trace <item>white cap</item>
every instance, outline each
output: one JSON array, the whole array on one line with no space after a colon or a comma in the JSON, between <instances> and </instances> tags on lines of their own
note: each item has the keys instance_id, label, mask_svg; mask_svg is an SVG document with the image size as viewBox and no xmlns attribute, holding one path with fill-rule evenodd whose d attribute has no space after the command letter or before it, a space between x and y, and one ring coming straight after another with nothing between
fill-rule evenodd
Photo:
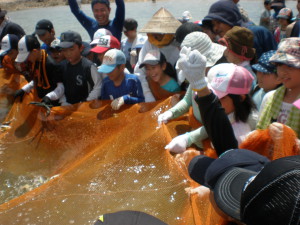
<instances>
[{"instance_id":1,"label":"white cap","mask_svg":"<svg viewBox=\"0 0 300 225\"><path fill-rule=\"evenodd\" d=\"M93 40L90 44L91 45L97 44L99 40L102 36L108 35L112 35L112 33L108 30L104 28L101 28L99 29L94 33Z\"/></svg>"},{"instance_id":2,"label":"white cap","mask_svg":"<svg viewBox=\"0 0 300 225\"><path fill-rule=\"evenodd\" d=\"M6 53L12 49L17 49L18 47L18 43L19 39L16 35L12 34L8 34L4 36L1 42L1 45L0 56L4 56Z\"/></svg>"}]
</instances>

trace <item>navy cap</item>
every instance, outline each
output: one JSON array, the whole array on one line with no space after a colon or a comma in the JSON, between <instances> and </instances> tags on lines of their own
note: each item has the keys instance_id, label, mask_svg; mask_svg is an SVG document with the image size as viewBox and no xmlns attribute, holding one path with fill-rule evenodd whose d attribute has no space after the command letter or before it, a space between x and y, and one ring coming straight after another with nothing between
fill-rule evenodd
<instances>
[{"instance_id":1,"label":"navy cap","mask_svg":"<svg viewBox=\"0 0 300 225\"><path fill-rule=\"evenodd\" d=\"M86 57L90 52L91 48L90 44L86 42L82 42L82 43L84 47L83 52L82 50L81 55Z\"/></svg>"},{"instance_id":2,"label":"navy cap","mask_svg":"<svg viewBox=\"0 0 300 225\"><path fill-rule=\"evenodd\" d=\"M49 32L53 29L53 25L51 21L44 19L43 19L39 21L38 22L36 25L35 29L35 33L38 35L44 35L47 31Z\"/></svg>"},{"instance_id":3,"label":"navy cap","mask_svg":"<svg viewBox=\"0 0 300 225\"><path fill-rule=\"evenodd\" d=\"M276 52L276 50L270 50L270 51L263 53L259 59L257 64L252 65L252 68L257 71L264 73L269 73L267 74L276 73L276 66L273 64L269 62L269 60Z\"/></svg>"},{"instance_id":4,"label":"navy cap","mask_svg":"<svg viewBox=\"0 0 300 225\"><path fill-rule=\"evenodd\" d=\"M255 152L249 150L241 149L234 149L224 152L218 159L213 159L206 156L199 156L192 159L189 165L189 173L192 179L193 179L197 182L202 182L201 185L207 186L213 189L219 177L224 173L231 168L235 167L244 168L256 172L260 171L266 164L270 162L269 159Z\"/></svg>"},{"instance_id":5,"label":"navy cap","mask_svg":"<svg viewBox=\"0 0 300 225\"><path fill-rule=\"evenodd\" d=\"M75 44L81 45L82 43L82 39L79 33L72 31L65 31L67 32L63 32L60 37L60 42L59 46L62 48L69 48L73 46Z\"/></svg>"},{"instance_id":6,"label":"navy cap","mask_svg":"<svg viewBox=\"0 0 300 225\"><path fill-rule=\"evenodd\" d=\"M241 26L242 22L242 17L237 6L236 5L233 1L218 1L211 5L208 15L204 17L205 18L201 21L204 22L213 20L217 20L221 22L229 25L233 27L234 26Z\"/></svg>"}]
</instances>

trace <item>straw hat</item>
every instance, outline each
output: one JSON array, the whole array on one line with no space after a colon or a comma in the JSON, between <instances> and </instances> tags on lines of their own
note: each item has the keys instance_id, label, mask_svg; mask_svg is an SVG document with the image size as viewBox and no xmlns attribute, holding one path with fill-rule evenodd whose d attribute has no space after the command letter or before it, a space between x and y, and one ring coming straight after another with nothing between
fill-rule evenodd
<instances>
[{"instance_id":1,"label":"straw hat","mask_svg":"<svg viewBox=\"0 0 300 225\"><path fill-rule=\"evenodd\" d=\"M175 34L176 30L181 24L171 13L164 8L160 8L153 16L150 20L140 31L140 32L151 33L158 33L171 34Z\"/></svg>"}]
</instances>

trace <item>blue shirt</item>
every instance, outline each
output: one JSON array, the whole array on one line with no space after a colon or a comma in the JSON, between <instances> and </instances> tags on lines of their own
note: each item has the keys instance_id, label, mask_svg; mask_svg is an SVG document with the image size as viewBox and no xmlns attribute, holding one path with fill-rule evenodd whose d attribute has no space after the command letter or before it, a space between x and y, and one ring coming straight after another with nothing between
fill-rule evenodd
<instances>
[{"instance_id":1,"label":"blue shirt","mask_svg":"<svg viewBox=\"0 0 300 225\"><path fill-rule=\"evenodd\" d=\"M97 21L95 19L88 16L81 10L80 9L78 5L76 0L68 0L72 13L74 14L77 19L81 24L87 31L91 39L92 40L93 40L93 36L96 31L101 28L104 28L111 31L112 35L116 37L120 42L122 34L124 20L125 18L125 7L124 0L115 0L117 8L116 7L115 18L106 25L99 25Z\"/></svg>"},{"instance_id":2,"label":"blue shirt","mask_svg":"<svg viewBox=\"0 0 300 225\"><path fill-rule=\"evenodd\" d=\"M101 91L101 99L104 100L110 100L112 95L114 100L115 99L123 96L124 98L124 102L127 104L133 104L141 102L144 102L145 100L143 93L142 88L140 81L136 75L132 74L125 74L125 76L120 86L116 87L113 82L113 81L108 78L110 77L106 77L103 81Z\"/></svg>"}]
</instances>

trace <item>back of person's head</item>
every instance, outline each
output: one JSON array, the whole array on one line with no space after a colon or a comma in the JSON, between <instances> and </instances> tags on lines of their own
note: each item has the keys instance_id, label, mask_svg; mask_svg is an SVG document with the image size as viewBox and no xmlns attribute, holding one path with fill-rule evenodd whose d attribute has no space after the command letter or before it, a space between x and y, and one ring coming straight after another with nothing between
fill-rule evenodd
<instances>
[{"instance_id":1,"label":"back of person's head","mask_svg":"<svg viewBox=\"0 0 300 225\"><path fill-rule=\"evenodd\" d=\"M2 38L1 43L0 56L4 56L6 54L11 50L13 49L18 50L18 44L19 40L18 36L17 36L13 34L7 34Z\"/></svg>"},{"instance_id":2,"label":"back of person's head","mask_svg":"<svg viewBox=\"0 0 300 225\"><path fill-rule=\"evenodd\" d=\"M129 31L136 30L138 26L138 22L135 19L131 18L127 18L124 20L123 31L125 32Z\"/></svg>"},{"instance_id":3,"label":"back of person's head","mask_svg":"<svg viewBox=\"0 0 300 225\"><path fill-rule=\"evenodd\" d=\"M254 44L254 36L251 30L248 29L243 27L235 26L233 28L226 32L226 33L223 38L219 39L219 43L227 47L227 50L231 52L239 58L244 61L249 61L254 58L255 58L255 49L253 48Z\"/></svg>"},{"instance_id":4,"label":"back of person's head","mask_svg":"<svg viewBox=\"0 0 300 225\"><path fill-rule=\"evenodd\" d=\"M264 5L270 5L271 3L271 1L269 0L265 0L264 3Z\"/></svg>"},{"instance_id":5,"label":"back of person's head","mask_svg":"<svg viewBox=\"0 0 300 225\"><path fill-rule=\"evenodd\" d=\"M228 94L228 97L230 97L233 103L234 107L234 118L237 122L241 122L240 121L245 123L247 122L250 115L256 107L252 99L249 95L250 94L245 94L244 96L232 94Z\"/></svg>"},{"instance_id":6,"label":"back of person's head","mask_svg":"<svg viewBox=\"0 0 300 225\"><path fill-rule=\"evenodd\" d=\"M2 10L0 7L0 19L4 19L5 15L6 17L7 11L6 10Z\"/></svg>"},{"instance_id":7,"label":"back of person's head","mask_svg":"<svg viewBox=\"0 0 300 225\"><path fill-rule=\"evenodd\" d=\"M15 61L19 63L24 62L27 58L31 51L32 51L35 49L40 49L40 44L36 36L32 35L25 35L19 40L18 45L18 53L17 57Z\"/></svg>"},{"instance_id":8,"label":"back of person's head","mask_svg":"<svg viewBox=\"0 0 300 225\"><path fill-rule=\"evenodd\" d=\"M196 31L202 31L202 27L194 23L190 22L185 22L187 23L184 23L178 27L175 33L175 38L177 42L181 44L185 37L189 34Z\"/></svg>"},{"instance_id":9,"label":"back of person's head","mask_svg":"<svg viewBox=\"0 0 300 225\"><path fill-rule=\"evenodd\" d=\"M108 0L92 0L91 4L92 10L94 6L94 5L98 3L103 4L107 6L107 8L110 8L110 1Z\"/></svg>"},{"instance_id":10,"label":"back of person's head","mask_svg":"<svg viewBox=\"0 0 300 225\"><path fill-rule=\"evenodd\" d=\"M201 54L205 56L207 61L206 66L207 67L211 67L215 65L218 60L222 57L226 48L223 46L219 44L215 43L212 42L208 35L202 32L192 32L185 37L181 45L181 47L190 47L192 51L193 50L198 50Z\"/></svg>"}]
</instances>

